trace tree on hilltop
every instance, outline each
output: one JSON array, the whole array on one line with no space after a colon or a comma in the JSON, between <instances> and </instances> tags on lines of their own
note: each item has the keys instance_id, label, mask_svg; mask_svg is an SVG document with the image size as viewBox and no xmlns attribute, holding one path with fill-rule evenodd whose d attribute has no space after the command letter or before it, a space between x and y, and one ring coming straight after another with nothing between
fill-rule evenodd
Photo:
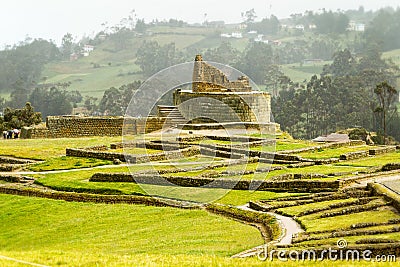
<instances>
[{"instance_id":1,"label":"tree on hilltop","mask_svg":"<svg viewBox=\"0 0 400 267\"><path fill-rule=\"evenodd\" d=\"M397 94L397 90L386 81L383 82L379 84L377 84L375 89L374 92L377 96L379 101L379 104L377 108L376 106L375 112L380 113L381 115L381 123L383 130L384 143L386 143L387 131L387 126L388 116L395 114L397 111L394 101Z\"/></svg>"},{"instance_id":2,"label":"tree on hilltop","mask_svg":"<svg viewBox=\"0 0 400 267\"><path fill-rule=\"evenodd\" d=\"M15 109L9 108L9 107L4 110L4 121L1 126L3 130L7 129L11 129L15 128L19 129L25 126L30 126L38 124L42 122L41 112L35 112L30 102L27 102L23 108L21 109Z\"/></svg>"}]
</instances>

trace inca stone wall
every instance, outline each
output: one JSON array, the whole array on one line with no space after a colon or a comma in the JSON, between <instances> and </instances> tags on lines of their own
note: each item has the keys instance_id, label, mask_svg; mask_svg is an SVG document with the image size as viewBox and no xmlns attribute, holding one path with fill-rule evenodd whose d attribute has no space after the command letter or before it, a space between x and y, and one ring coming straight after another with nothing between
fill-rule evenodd
<instances>
[{"instance_id":1,"label":"inca stone wall","mask_svg":"<svg viewBox=\"0 0 400 267\"><path fill-rule=\"evenodd\" d=\"M46 118L46 125L52 135L57 136L67 137L84 136L115 136L122 135L122 127L124 123L124 117L60 117L51 116Z\"/></svg>"},{"instance_id":2,"label":"inca stone wall","mask_svg":"<svg viewBox=\"0 0 400 267\"><path fill-rule=\"evenodd\" d=\"M116 117L89 117L67 116L49 116L46 120L46 127L24 127L21 132L21 138L29 139L48 138L63 138L89 136L121 136L123 132L131 134L147 133L161 129L165 121L165 118L154 117L144 118L125 118L120 116Z\"/></svg>"},{"instance_id":3,"label":"inca stone wall","mask_svg":"<svg viewBox=\"0 0 400 267\"><path fill-rule=\"evenodd\" d=\"M135 183L138 181L143 184L148 184L167 185L170 183L181 186L190 187L196 187L207 186L207 188L219 188L239 190L249 190L252 181L246 180L228 179L226 178L222 179L214 178L196 177L176 176L159 176L151 174L140 174L133 176L129 173L95 173L90 179L91 182L131 182ZM331 181L317 180L286 180L282 181L262 181L257 190L264 191L279 191L302 192L335 191L340 188L340 181L338 180Z\"/></svg>"},{"instance_id":4,"label":"inca stone wall","mask_svg":"<svg viewBox=\"0 0 400 267\"><path fill-rule=\"evenodd\" d=\"M229 81L226 75L219 69L204 62L201 55L197 55L195 59L192 82L193 80L192 88L193 92L213 92L217 91L224 92L250 92L251 88L249 84L249 79L244 76L239 77L237 81Z\"/></svg>"},{"instance_id":5,"label":"inca stone wall","mask_svg":"<svg viewBox=\"0 0 400 267\"><path fill-rule=\"evenodd\" d=\"M194 122L248 122L269 123L271 110L270 103L270 94L265 92L260 92L256 91L245 93L227 93L193 92L177 90L174 94L174 99L175 105L179 106L179 110L184 117L189 120L198 119Z\"/></svg>"}]
</instances>

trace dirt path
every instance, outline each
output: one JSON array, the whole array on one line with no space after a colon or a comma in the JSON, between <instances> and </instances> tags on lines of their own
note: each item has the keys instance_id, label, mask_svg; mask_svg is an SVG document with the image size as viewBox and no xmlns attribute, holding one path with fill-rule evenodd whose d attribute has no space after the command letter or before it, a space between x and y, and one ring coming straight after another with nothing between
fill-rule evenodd
<instances>
[{"instance_id":1,"label":"dirt path","mask_svg":"<svg viewBox=\"0 0 400 267\"><path fill-rule=\"evenodd\" d=\"M278 245L288 245L292 244L292 237L295 235L304 231L301 227L294 219L290 217L284 216L271 212L267 212L267 214L271 215L277 218L284 232L279 241L273 244Z\"/></svg>"},{"instance_id":2,"label":"dirt path","mask_svg":"<svg viewBox=\"0 0 400 267\"><path fill-rule=\"evenodd\" d=\"M273 244L278 245L290 245L292 242L292 236L298 233L304 232L304 231L298 223L292 218L287 216L283 216L272 212L262 212L265 213L275 217L280 225L283 231L282 236ZM246 204L242 206L238 206L238 208L245 210L256 212L260 212L262 211L256 211L250 208L249 208L248 204Z\"/></svg>"},{"instance_id":3,"label":"dirt path","mask_svg":"<svg viewBox=\"0 0 400 267\"><path fill-rule=\"evenodd\" d=\"M288 245L292 244L292 239L293 235L300 233L304 231L298 223L294 219L290 217L284 216L271 212L266 212L256 211L248 207L248 203L242 206L238 206L238 208L245 210L256 212L265 213L275 217L280 225L282 230L282 234L277 240L273 240L267 244L274 245ZM265 245L261 245L251 249L244 251L232 256L232 257L237 258L244 258L248 257L257 256L260 252L264 250Z\"/></svg>"}]
</instances>

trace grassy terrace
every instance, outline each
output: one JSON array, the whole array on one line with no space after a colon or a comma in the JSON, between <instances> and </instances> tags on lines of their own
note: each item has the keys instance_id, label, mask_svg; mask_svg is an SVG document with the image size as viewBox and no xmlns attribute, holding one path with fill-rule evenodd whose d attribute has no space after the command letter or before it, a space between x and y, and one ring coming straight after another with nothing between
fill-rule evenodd
<instances>
[{"instance_id":1,"label":"grassy terrace","mask_svg":"<svg viewBox=\"0 0 400 267\"><path fill-rule=\"evenodd\" d=\"M393 163L400 162L400 152L398 149L398 151L381 155L373 156L375 157L370 157L354 160L338 163L338 165L343 166L366 167L380 166L389 163Z\"/></svg>"},{"instance_id":2,"label":"grassy terrace","mask_svg":"<svg viewBox=\"0 0 400 267\"><path fill-rule=\"evenodd\" d=\"M350 236L346 237L346 242L347 240L348 245L357 245L357 241L359 242L366 239L381 239L396 240L400 240L400 233L386 233L388 234L368 235ZM301 244L305 246L313 246L318 245L316 246L325 245L335 245L338 240L338 238L326 238L326 239L314 241L306 241L302 243Z\"/></svg>"},{"instance_id":3,"label":"grassy terrace","mask_svg":"<svg viewBox=\"0 0 400 267\"><path fill-rule=\"evenodd\" d=\"M300 217L301 222L305 225L307 231L325 231L332 230L349 229L351 225L358 223L366 223L373 222L377 223L386 222L392 219L399 219L400 217L399 213L392 207L384 206L374 210L348 214L331 217L323 218L318 217L326 211L317 212L307 215ZM312 208L326 207L329 203L334 205L335 201L329 201L327 202L321 202L310 204ZM286 212L294 214L297 213L295 208L304 209L304 207L294 206L293 207L285 208ZM342 208L334 208L329 210L329 212L339 211L346 208L340 207ZM372 200L371 203L380 203L383 199L378 199L376 200ZM338 202L344 202L342 199ZM351 201L350 197L347 201ZM333 219L335 223L331 223Z\"/></svg>"},{"instance_id":4,"label":"grassy terrace","mask_svg":"<svg viewBox=\"0 0 400 267\"><path fill-rule=\"evenodd\" d=\"M354 198L349 198L345 200L340 199L336 200L326 201L301 205L302 206L297 206L282 208L278 209L278 211L282 212L290 216L297 216L301 213L305 211L307 211L311 209L322 208L328 208L329 206L330 205L340 203L347 203L352 202L356 199Z\"/></svg>"},{"instance_id":5,"label":"grassy terrace","mask_svg":"<svg viewBox=\"0 0 400 267\"><path fill-rule=\"evenodd\" d=\"M85 170L70 172L54 173L33 175L41 185L47 186L53 189L58 190L64 191L87 192L94 192L106 194L146 194L137 184L133 183L95 183L89 182L89 178L95 173L101 171L112 173L125 172L129 172L129 169L126 167L118 167L114 168L110 168L98 170Z\"/></svg>"},{"instance_id":6,"label":"grassy terrace","mask_svg":"<svg viewBox=\"0 0 400 267\"><path fill-rule=\"evenodd\" d=\"M252 147L251 150L258 151L270 152L275 151L280 151L291 150L309 147L313 147L321 144L310 141L298 140L281 140L277 139L276 145L266 145L262 146Z\"/></svg>"},{"instance_id":7,"label":"grassy terrace","mask_svg":"<svg viewBox=\"0 0 400 267\"><path fill-rule=\"evenodd\" d=\"M16 139L8 140L0 139L0 155L7 155L24 158L36 159L43 160L48 159L54 157L65 155L65 148L76 148L92 146L97 145L106 145L108 146L112 143L121 142L121 137L87 137L85 138L68 138L48 139L44 141L40 139Z\"/></svg>"},{"instance_id":8,"label":"grassy terrace","mask_svg":"<svg viewBox=\"0 0 400 267\"><path fill-rule=\"evenodd\" d=\"M113 163L109 160L105 160L90 158L86 158L74 157L62 156L60 157L56 157L48 159L43 162L35 164L29 167L29 170L38 172L40 171L63 170L74 169L85 168L89 168L104 165L109 165Z\"/></svg>"},{"instance_id":9,"label":"grassy terrace","mask_svg":"<svg viewBox=\"0 0 400 267\"><path fill-rule=\"evenodd\" d=\"M106 182L89 182L89 178L95 173L100 171L109 173L128 172L128 167L118 167L114 168L108 168L92 170L80 170L68 173L56 173L35 175L39 183L45 186L58 190L81 192L93 192L107 194L142 194L146 195L147 191L154 192L172 191L174 188L162 186L146 185L144 188L134 183L126 183L116 182L112 183ZM222 189L192 188L186 187L177 187L178 191L176 195L184 199L189 199L192 197L205 197L214 195L223 196L222 199L217 200L218 203L237 205L242 205L246 203L250 200L254 200L273 199L279 197L291 196L295 194L252 191L233 191ZM140 170L144 170L143 166ZM148 167L148 170L153 167Z\"/></svg>"},{"instance_id":10,"label":"grassy terrace","mask_svg":"<svg viewBox=\"0 0 400 267\"><path fill-rule=\"evenodd\" d=\"M334 174L334 176L327 178L321 178L324 179L328 179L335 180L343 176L347 176L352 173L356 173L361 171L365 171L369 168L358 166L348 166L342 165L331 164L327 165L316 165L307 167L299 168L287 168L279 170L272 170L268 172L257 173L253 174L237 175L225 175L220 178L227 179L258 179L265 180L270 179L274 177L286 174L317 174L330 175ZM181 172L169 174L169 175L174 176L189 176L191 177L217 173L224 171L253 171L257 169L265 169L274 165L262 164L253 163L245 165L237 165L226 167L217 168L212 170L208 170L185 172ZM320 178L314 178L317 179L322 179Z\"/></svg>"},{"instance_id":11,"label":"grassy terrace","mask_svg":"<svg viewBox=\"0 0 400 267\"><path fill-rule=\"evenodd\" d=\"M276 207L278 212L294 217L304 226L306 232L300 234L300 239L295 238L296 242L292 245L296 248L301 247L318 247L322 245L329 245L335 248L338 239L345 239L350 246L359 246L359 244L368 244L369 240L396 241L398 242L400 235L397 229L398 224L393 224L392 220L400 220L400 215L398 211L381 197L365 198L345 197L341 196L341 199L319 201L313 197L308 199L304 198L300 201L310 201L305 204L299 203L297 199L291 199L284 201L267 201L269 207ZM366 224L371 223L386 224L390 221L389 225L385 225L361 227L354 228L353 226L359 224ZM376 207L366 210L362 208L383 204L385 206ZM336 196L332 195L329 197L333 198ZM380 232L370 232L372 231L382 231ZM286 204L291 206L284 207ZM303 238L312 238L310 240Z\"/></svg>"},{"instance_id":12,"label":"grassy terrace","mask_svg":"<svg viewBox=\"0 0 400 267\"><path fill-rule=\"evenodd\" d=\"M319 214L315 214L304 216L301 219L305 226L308 231L317 231L333 230L349 228L353 224L361 222L385 222L391 219L396 219L400 218L399 214L392 209L386 208L382 208L378 210L361 212L356 214L351 214L333 217L336 223L332 224L332 218L318 218Z\"/></svg>"},{"instance_id":13,"label":"grassy terrace","mask_svg":"<svg viewBox=\"0 0 400 267\"><path fill-rule=\"evenodd\" d=\"M107 152L119 153L123 153L137 155L154 154L158 153L162 153L164 151L160 150L151 149L141 148L126 148L122 149L116 149L108 150Z\"/></svg>"},{"instance_id":14,"label":"grassy terrace","mask_svg":"<svg viewBox=\"0 0 400 267\"><path fill-rule=\"evenodd\" d=\"M337 158L339 158L341 154L349 153L350 152L363 151L367 151L372 148L375 148L372 146L363 145L361 146L351 146L336 148L331 148L321 149L316 151L299 153L298 155L305 158L316 159Z\"/></svg>"}]
</instances>

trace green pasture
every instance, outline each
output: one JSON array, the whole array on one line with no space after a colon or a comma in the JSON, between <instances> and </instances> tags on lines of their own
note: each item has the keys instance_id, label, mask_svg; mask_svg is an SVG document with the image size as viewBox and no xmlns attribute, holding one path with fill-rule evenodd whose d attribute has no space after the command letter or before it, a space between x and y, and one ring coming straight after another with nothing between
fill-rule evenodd
<instances>
[{"instance_id":1,"label":"green pasture","mask_svg":"<svg viewBox=\"0 0 400 267\"><path fill-rule=\"evenodd\" d=\"M80 148L98 145L106 145L108 146L112 143L120 142L122 141L121 137L107 137L91 137L73 138L41 139L0 139L0 155L5 155L26 158L42 160L65 155L65 148Z\"/></svg>"},{"instance_id":2,"label":"green pasture","mask_svg":"<svg viewBox=\"0 0 400 267\"><path fill-rule=\"evenodd\" d=\"M55 257L67 261L58 263L52 258L47 259L41 264L68 265L78 259L80 264L86 263L90 264L94 258L89 256L85 261L83 254L103 255L107 257L120 256L123 263L125 256L159 255L159 257L177 255L209 256L228 257L243 250L248 249L263 243L261 236L257 229L220 216L214 215L202 210L185 210L173 208L163 208L138 205L112 205L85 203L74 203L52 200L5 195L0 195L0 223L1 227L0 236L1 255L14 255L20 253L33 256L61 254ZM66 255L76 255L77 257L62 257ZM29 256L23 260L30 260ZM102 261L101 257L95 261Z\"/></svg>"}]
</instances>

